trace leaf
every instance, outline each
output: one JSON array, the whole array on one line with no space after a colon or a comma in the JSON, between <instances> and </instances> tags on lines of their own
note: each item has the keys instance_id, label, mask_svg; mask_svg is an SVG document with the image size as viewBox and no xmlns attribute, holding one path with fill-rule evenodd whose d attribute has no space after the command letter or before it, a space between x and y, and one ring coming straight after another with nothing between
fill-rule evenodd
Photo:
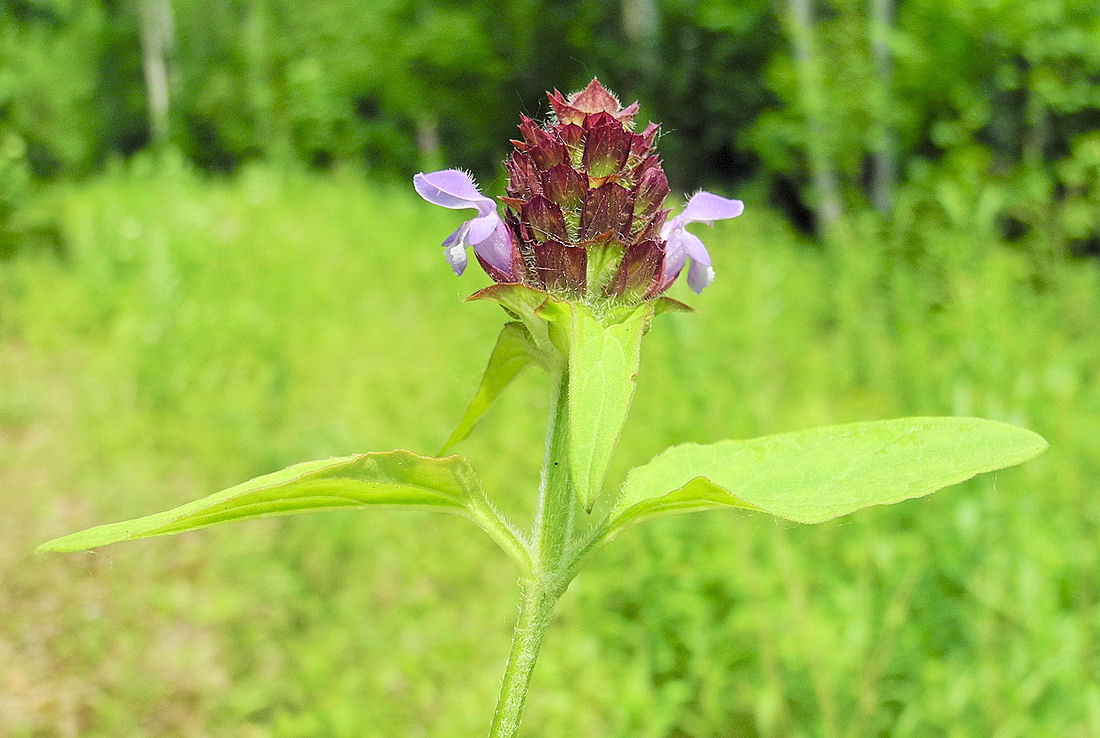
<instances>
[{"instance_id":1,"label":"leaf","mask_svg":"<svg viewBox=\"0 0 1100 738\"><path fill-rule=\"evenodd\" d=\"M655 316L667 312L690 313L696 312L694 308L682 302L666 296L661 296L655 300Z\"/></svg>"},{"instance_id":2,"label":"leaf","mask_svg":"<svg viewBox=\"0 0 1100 738\"><path fill-rule=\"evenodd\" d=\"M167 511L131 520L98 526L48 541L37 548L38 552L52 551L67 552L88 549L118 542L182 532L223 522L312 511L373 506L410 509L429 508L475 517L470 501L481 494L480 483L466 461L458 456L439 458L425 457L406 451L359 454L301 463L251 480Z\"/></svg>"},{"instance_id":3,"label":"leaf","mask_svg":"<svg viewBox=\"0 0 1100 738\"><path fill-rule=\"evenodd\" d=\"M1017 464L1036 456L1048 446L1044 439L1031 431L996 422L974 418L923 418L919 417L831 426L740 441L728 440L706 445L686 444L670 448L628 474L621 497L609 517L608 540L633 523L658 515L726 507L754 509L801 523L817 523L873 505L889 504L921 496L982 473Z\"/></svg>"},{"instance_id":4,"label":"leaf","mask_svg":"<svg viewBox=\"0 0 1100 738\"><path fill-rule=\"evenodd\" d=\"M545 320L536 314L537 310L552 298L546 293L523 284L514 284L498 283L485 288L466 298L468 301L487 300L496 302L506 309L508 313L517 318L526 326L535 345L547 354L548 360L555 354L555 346L550 340L548 327Z\"/></svg>"},{"instance_id":5,"label":"leaf","mask_svg":"<svg viewBox=\"0 0 1100 738\"><path fill-rule=\"evenodd\" d=\"M533 343L526 327L520 322L509 322L503 327L489 360L476 394L456 428L440 450L441 455L467 437L477 422L515 377L532 361L544 363L543 353Z\"/></svg>"},{"instance_id":6,"label":"leaf","mask_svg":"<svg viewBox=\"0 0 1100 738\"><path fill-rule=\"evenodd\" d=\"M538 311L552 323L551 336L568 357L568 441L570 472L579 500L586 510L591 510L600 492L609 461L628 413L635 387L640 358L641 339L653 314L653 305L643 305L619 317L621 321L605 325L587 308L580 304L547 302Z\"/></svg>"}]
</instances>

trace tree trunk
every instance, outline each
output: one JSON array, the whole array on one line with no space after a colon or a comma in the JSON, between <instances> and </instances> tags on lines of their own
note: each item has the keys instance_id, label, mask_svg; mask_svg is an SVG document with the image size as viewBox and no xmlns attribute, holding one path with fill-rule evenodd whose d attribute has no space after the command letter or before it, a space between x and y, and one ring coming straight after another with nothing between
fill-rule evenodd
<instances>
[{"instance_id":1,"label":"tree trunk","mask_svg":"<svg viewBox=\"0 0 1100 738\"><path fill-rule=\"evenodd\" d=\"M272 38L279 38L269 31L273 25L268 4L263 0L249 0L246 6L242 34L242 46L246 57L247 91L247 101L252 113L254 128L254 140L264 153L268 161L287 163L292 161L294 149L292 132L286 115L280 105L279 75L277 67L278 49L272 48Z\"/></svg>"},{"instance_id":2,"label":"tree trunk","mask_svg":"<svg viewBox=\"0 0 1100 738\"><path fill-rule=\"evenodd\" d=\"M444 168L444 163L442 157L438 121L426 113L416 119L416 141L419 157L419 164L421 171L431 171Z\"/></svg>"},{"instance_id":3,"label":"tree trunk","mask_svg":"<svg viewBox=\"0 0 1100 738\"><path fill-rule=\"evenodd\" d=\"M622 0L620 9L622 27L625 35L634 48L634 54L639 72L645 87L649 88L660 68L658 53L659 13L655 0Z\"/></svg>"},{"instance_id":4,"label":"tree trunk","mask_svg":"<svg viewBox=\"0 0 1100 738\"><path fill-rule=\"evenodd\" d=\"M838 219L842 212L838 191L838 178L831 159L830 145L827 136L826 108L819 63L813 37L813 19L809 0L788 0L786 19L791 50L807 132L807 154L816 196L815 211L819 227L825 230Z\"/></svg>"},{"instance_id":5,"label":"tree trunk","mask_svg":"<svg viewBox=\"0 0 1100 738\"><path fill-rule=\"evenodd\" d=\"M897 175L897 137L894 125L893 99L893 64L889 44L889 37L894 21L894 0L870 0L870 40L876 78L873 113L877 131L873 139L871 182L871 198L876 210L885 215L889 215L893 208L894 189Z\"/></svg>"},{"instance_id":6,"label":"tree trunk","mask_svg":"<svg viewBox=\"0 0 1100 738\"><path fill-rule=\"evenodd\" d=\"M154 144L162 144L167 140L170 130L170 101L171 73L169 58L174 50L175 38L173 15L170 0L141 0L139 7L140 35L150 130Z\"/></svg>"}]
</instances>

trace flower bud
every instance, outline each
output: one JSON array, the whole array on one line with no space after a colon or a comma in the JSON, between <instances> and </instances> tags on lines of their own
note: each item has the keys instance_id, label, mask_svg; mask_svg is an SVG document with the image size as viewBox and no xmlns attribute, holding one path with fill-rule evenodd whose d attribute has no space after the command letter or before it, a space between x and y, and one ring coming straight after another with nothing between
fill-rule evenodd
<instances>
[{"instance_id":1,"label":"flower bud","mask_svg":"<svg viewBox=\"0 0 1100 738\"><path fill-rule=\"evenodd\" d=\"M514 235L525 271L525 282L537 287L593 297L645 294L658 278L660 250L656 240L669 212L662 209L669 187L654 148L658 127L653 123L640 134L632 131L638 103L623 108L615 96L594 79L585 89L567 97L556 91L548 95L555 116L543 127L524 115L519 126L522 137L506 164L508 173L505 222Z\"/></svg>"}]
</instances>

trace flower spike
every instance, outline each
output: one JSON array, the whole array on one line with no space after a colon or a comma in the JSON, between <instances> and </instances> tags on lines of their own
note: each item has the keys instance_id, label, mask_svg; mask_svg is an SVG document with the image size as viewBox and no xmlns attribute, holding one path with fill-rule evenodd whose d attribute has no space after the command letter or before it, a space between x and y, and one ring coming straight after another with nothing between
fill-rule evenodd
<instances>
[{"instance_id":1,"label":"flower spike","mask_svg":"<svg viewBox=\"0 0 1100 738\"><path fill-rule=\"evenodd\" d=\"M468 174L454 169L414 176L416 191L429 202L452 209L476 208L478 216L465 222L444 241L445 256L456 273L462 273L467 263L466 247L471 245L480 263L496 282L520 283L588 303L634 304L659 297L674 282L690 259L687 282L698 293L715 278L710 256L702 242L685 227L694 222L710 223L742 214L743 203L702 191L690 199L681 214L670 220L663 205L670 188L656 150L658 126L652 122L636 134L634 121L639 104L624 105L595 78L584 89L567 96L556 90L547 94L554 115L543 126L528 116L520 116L519 135L505 164L508 175L505 195L499 199L506 208L500 215L493 200L483 195Z\"/></svg>"}]
</instances>

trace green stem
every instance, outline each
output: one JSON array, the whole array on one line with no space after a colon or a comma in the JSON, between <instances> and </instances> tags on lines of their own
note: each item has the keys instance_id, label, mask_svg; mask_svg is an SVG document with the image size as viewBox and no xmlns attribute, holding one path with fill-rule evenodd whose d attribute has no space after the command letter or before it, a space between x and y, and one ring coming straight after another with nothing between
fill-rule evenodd
<instances>
[{"instance_id":1,"label":"green stem","mask_svg":"<svg viewBox=\"0 0 1100 738\"><path fill-rule=\"evenodd\" d=\"M538 582L528 582L522 585L520 612L516 622L512 643L490 732L490 738L510 738L517 734L523 708L538 654L560 592L548 591Z\"/></svg>"},{"instance_id":2,"label":"green stem","mask_svg":"<svg viewBox=\"0 0 1100 738\"><path fill-rule=\"evenodd\" d=\"M564 370L555 378L550 420L547 428L545 450L538 501L533 530L535 555L539 576L549 575L557 568L567 543L572 535L576 509L576 498L569 472L567 441L568 425L567 421L568 405L568 373Z\"/></svg>"},{"instance_id":3,"label":"green stem","mask_svg":"<svg viewBox=\"0 0 1100 738\"><path fill-rule=\"evenodd\" d=\"M520 612L516 622L512 643L490 732L490 738L509 738L516 734L537 657L555 606L568 584L573 570L566 556L573 533L577 502L568 469L567 428L568 374L564 371L556 377L538 500L532 535L532 559L531 575L521 580Z\"/></svg>"},{"instance_id":4,"label":"green stem","mask_svg":"<svg viewBox=\"0 0 1100 738\"><path fill-rule=\"evenodd\" d=\"M513 559L523 576L529 576L533 569L532 552L521 536L487 498L476 495L471 497L468 515Z\"/></svg>"}]
</instances>

